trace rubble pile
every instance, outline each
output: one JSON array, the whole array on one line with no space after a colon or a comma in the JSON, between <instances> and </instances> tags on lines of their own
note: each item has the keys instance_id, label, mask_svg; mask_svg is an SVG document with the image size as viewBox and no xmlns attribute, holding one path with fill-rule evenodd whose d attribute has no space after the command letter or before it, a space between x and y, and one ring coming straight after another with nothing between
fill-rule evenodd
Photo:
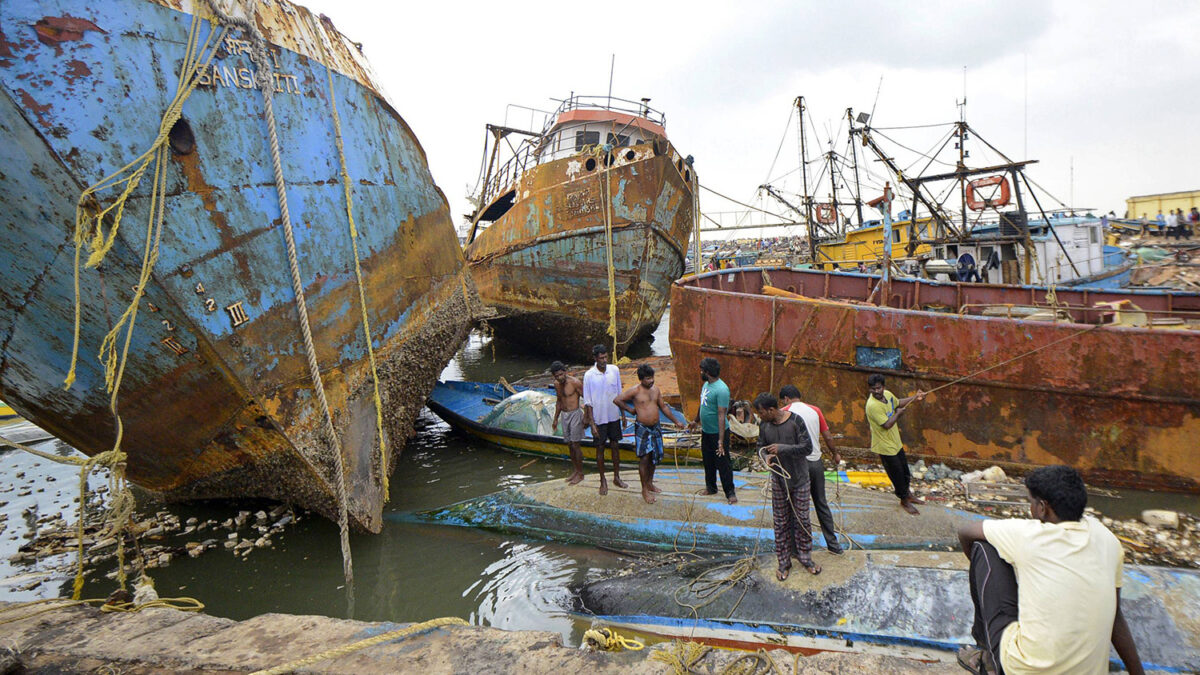
<instances>
[{"instance_id":1,"label":"rubble pile","mask_svg":"<svg viewBox=\"0 0 1200 675\"><path fill-rule=\"evenodd\" d=\"M942 463L926 467L923 460L911 465L914 492L932 503L998 518L1030 518L1023 485L1010 480L1000 467L990 467L985 470L967 473L951 469ZM1121 519L1108 517L1092 507L1087 507L1086 512L1101 521L1120 539L1125 548L1127 563L1200 568L1200 519L1193 515L1173 511L1151 510L1143 511L1141 519ZM891 485L862 485L867 489L891 492ZM878 466L852 467L857 470L878 471Z\"/></svg>"}]
</instances>

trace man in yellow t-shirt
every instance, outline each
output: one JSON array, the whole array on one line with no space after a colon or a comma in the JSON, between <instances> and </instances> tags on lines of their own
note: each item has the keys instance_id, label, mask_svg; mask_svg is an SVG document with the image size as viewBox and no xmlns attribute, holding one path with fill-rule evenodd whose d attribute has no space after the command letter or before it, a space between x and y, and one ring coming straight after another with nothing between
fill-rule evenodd
<instances>
[{"instance_id":1,"label":"man in yellow t-shirt","mask_svg":"<svg viewBox=\"0 0 1200 675\"><path fill-rule=\"evenodd\" d=\"M871 435L871 451L877 454L904 509L912 515L920 514L914 503L924 503L912 495L910 490L911 474L903 447L897 422L913 401L923 400L925 393L919 390L912 396L900 400L884 387L884 377L879 374L873 374L868 377L869 394L865 407Z\"/></svg>"},{"instance_id":2,"label":"man in yellow t-shirt","mask_svg":"<svg viewBox=\"0 0 1200 675\"><path fill-rule=\"evenodd\" d=\"M1016 675L1039 673L1103 675L1108 672L1110 642L1131 675L1142 675L1143 669L1136 647L1120 608L1120 592L1123 576L1123 550L1117 538L1095 518L1083 516L1087 495L1080 473L1066 465L1037 468L1025 478L1033 519L975 521L958 529L961 546L970 560L970 592L976 609L972 635L978 646L959 649L958 662L971 672Z\"/></svg>"}]
</instances>

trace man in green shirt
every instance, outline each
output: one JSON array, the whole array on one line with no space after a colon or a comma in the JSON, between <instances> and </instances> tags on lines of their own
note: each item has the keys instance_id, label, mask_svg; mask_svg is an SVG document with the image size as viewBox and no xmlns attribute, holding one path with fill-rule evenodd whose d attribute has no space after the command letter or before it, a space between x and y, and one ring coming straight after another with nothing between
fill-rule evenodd
<instances>
[{"instance_id":1,"label":"man in green shirt","mask_svg":"<svg viewBox=\"0 0 1200 675\"><path fill-rule=\"evenodd\" d=\"M703 382L698 420L701 428L701 447L706 483L705 495L717 494L717 478L718 472L726 499L731 504L737 503L729 452L729 436L726 419L730 403L730 392L728 387L720 378L720 364L716 359L710 357L700 360L701 377Z\"/></svg>"},{"instance_id":2,"label":"man in green shirt","mask_svg":"<svg viewBox=\"0 0 1200 675\"><path fill-rule=\"evenodd\" d=\"M893 485L895 493L901 501L901 505L911 516L920 514L914 504L924 502L910 493L911 475L897 423L913 401L922 401L926 393L919 390L912 396L900 400L884 387L884 377L879 374L873 374L868 377L869 396L865 408L871 434L871 451L879 455L880 460Z\"/></svg>"}]
</instances>

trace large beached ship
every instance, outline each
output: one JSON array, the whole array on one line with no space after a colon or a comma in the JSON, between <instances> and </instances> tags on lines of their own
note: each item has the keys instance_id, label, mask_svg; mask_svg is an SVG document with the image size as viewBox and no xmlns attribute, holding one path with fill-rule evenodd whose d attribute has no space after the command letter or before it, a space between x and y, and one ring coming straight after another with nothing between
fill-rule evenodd
<instances>
[{"instance_id":1,"label":"large beached ship","mask_svg":"<svg viewBox=\"0 0 1200 675\"><path fill-rule=\"evenodd\" d=\"M0 4L0 379L0 396L22 415L90 456L111 449L120 437L130 481L172 499L257 496L293 502L331 516L338 512L340 471L344 471L349 520L358 529L379 530L388 472L439 373L479 308L455 235L446 199L431 178L423 149L381 90L360 49L323 18L289 2L248 0L112 1L51 0ZM111 408L109 388L120 387Z\"/></svg>"},{"instance_id":2,"label":"large beached ship","mask_svg":"<svg viewBox=\"0 0 1200 675\"><path fill-rule=\"evenodd\" d=\"M570 96L552 113L545 113L545 124L534 132L490 124L487 158L467 240L466 257L482 299L499 314L490 322L498 334L551 354L560 354L577 361L590 359L590 346L599 343L612 344L617 355L654 330L666 309L670 283L683 274L689 235L693 232L698 181L690 157L683 157L667 140L664 115L650 108L646 98L639 103L606 97Z\"/></svg>"},{"instance_id":3,"label":"large beached ship","mask_svg":"<svg viewBox=\"0 0 1200 675\"><path fill-rule=\"evenodd\" d=\"M721 374L736 398L753 399L757 393L796 384L807 402L818 405L847 446L863 448L871 443L864 409L868 374L881 373L898 397L937 389L900 421L908 453L980 468L995 464L1023 467L1053 464L1073 465L1096 484L1200 492L1200 458L1194 451L1200 428L1200 294L1078 289L896 279L852 273L753 267L683 278L671 287L670 344L678 369L687 370L709 355L722 362ZM698 405L699 382L680 377L684 414L694 415Z\"/></svg>"}]
</instances>

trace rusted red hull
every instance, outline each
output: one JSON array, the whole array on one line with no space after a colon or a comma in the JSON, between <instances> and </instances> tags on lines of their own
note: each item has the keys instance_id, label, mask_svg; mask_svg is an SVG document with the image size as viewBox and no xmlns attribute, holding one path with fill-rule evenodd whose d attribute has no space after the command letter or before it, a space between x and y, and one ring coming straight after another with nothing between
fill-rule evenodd
<instances>
[{"instance_id":1,"label":"rusted red hull","mask_svg":"<svg viewBox=\"0 0 1200 675\"><path fill-rule=\"evenodd\" d=\"M654 330L666 308L671 281L682 275L688 240L693 226L694 173L664 141L657 152L651 143L619 149L609 169L594 160L589 165L583 155L549 162L530 169L517 179L514 205L467 246L466 257L482 301L495 308L501 317L492 324L500 335L544 352L585 360L593 344L614 342L607 333L610 311L606 214L611 220L618 353Z\"/></svg>"},{"instance_id":2,"label":"rusted red hull","mask_svg":"<svg viewBox=\"0 0 1200 675\"><path fill-rule=\"evenodd\" d=\"M901 419L901 431L909 454L979 465L998 463L1023 467L1063 463L1078 468L1095 484L1200 491L1200 360L1200 331L1186 329L1093 327L1099 313L1094 303L1128 299L1142 309L1194 320L1199 318L1200 295L1057 290L1057 303L1071 307L1072 324L971 315L981 305L1046 305L1047 291L1041 288L893 281L886 307L867 304L878 277L781 269L748 269L681 280L672 286L670 340L677 367L685 371L707 355L717 358L734 398L750 398L790 383L799 387L805 399L821 407L834 430L848 446L869 447L869 432L864 410L868 373L885 374L888 388L901 397L919 388L928 391L966 376L971 378L933 393ZM700 381L678 379L685 410L695 414ZM762 295L764 284L805 296L800 300ZM982 372L1012 358L1013 362Z\"/></svg>"}]
</instances>

